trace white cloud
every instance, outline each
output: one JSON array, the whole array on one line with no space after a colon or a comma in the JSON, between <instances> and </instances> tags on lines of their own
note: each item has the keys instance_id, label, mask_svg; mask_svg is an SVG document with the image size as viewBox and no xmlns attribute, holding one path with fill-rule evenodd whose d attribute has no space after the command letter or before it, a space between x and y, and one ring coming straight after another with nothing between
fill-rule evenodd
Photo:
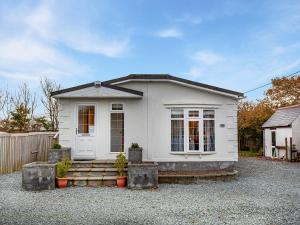
<instances>
[{"instance_id":1,"label":"white cloud","mask_svg":"<svg viewBox=\"0 0 300 225\"><path fill-rule=\"evenodd\" d=\"M129 44L129 40L128 39L118 40L108 40L92 34L87 31L82 31L80 36L76 35L75 35L72 31L68 33L66 32L62 34L62 41L63 39L65 45L75 50L85 53L97 54L106 56L107 57L114 58L123 56L128 49Z\"/></svg>"},{"instance_id":2,"label":"white cloud","mask_svg":"<svg viewBox=\"0 0 300 225\"><path fill-rule=\"evenodd\" d=\"M6 25L2 28L0 38L0 76L13 79L28 80L37 81L41 75L49 75L58 79L67 75L76 76L81 76L81 74L88 74L89 69L81 64L71 55L64 49L68 48L77 52L87 54L95 54L111 58L122 57L128 50L130 40L128 35L116 36L109 36L101 35L98 30L88 26L88 18L70 18L63 15L64 11L60 10L60 6L59 2L51 1L41 1L34 7L26 3L18 5L14 8L2 12L1 17L6 21Z\"/></svg>"},{"instance_id":3,"label":"white cloud","mask_svg":"<svg viewBox=\"0 0 300 225\"><path fill-rule=\"evenodd\" d=\"M190 14L187 13L185 14L181 17L174 19L176 23L177 22L181 22L190 23L196 25L201 24L203 22L203 18L199 16L194 16Z\"/></svg>"},{"instance_id":4,"label":"white cloud","mask_svg":"<svg viewBox=\"0 0 300 225\"><path fill-rule=\"evenodd\" d=\"M175 28L169 28L161 30L156 33L155 32L155 36L163 38L181 38L183 36L182 32Z\"/></svg>"},{"instance_id":5,"label":"white cloud","mask_svg":"<svg viewBox=\"0 0 300 225\"><path fill-rule=\"evenodd\" d=\"M201 66L197 65L193 66L192 66L186 74L189 76L193 78L197 78L203 75L203 68Z\"/></svg>"},{"instance_id":6,"label":"white cloud","mask_svg":"<svg viewBox=\"0 0 300 225\"><path fill-rule=\"evenodd\" d=\"M213 65L218 63L224 60L223 59L221 56L220 56L212 52L206 51L199 51L195 53L194 54L192 57L196 62L201 63L207 65Z\"/></svg>"},{"instance_id":7,"label":"white cloud","mask_svg":"<svg viewBox=\"0 0 300 225\"><path fill-rule=\"evenodd\" d=\"M35 8L32 11L25 15L23 20L30 30L38 33L43 36L43 37L48 39L53 35L52 33L57 21L54 14L51 10L51 6L49 1L44 1Z\"/></svg>"}]
</instances>

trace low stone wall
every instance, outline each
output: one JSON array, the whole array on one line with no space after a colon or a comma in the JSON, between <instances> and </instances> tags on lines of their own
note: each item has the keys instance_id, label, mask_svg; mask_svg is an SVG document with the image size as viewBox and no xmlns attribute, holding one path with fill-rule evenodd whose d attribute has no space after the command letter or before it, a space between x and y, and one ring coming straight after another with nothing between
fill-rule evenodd
<instances>
[{"instance_id":1,"label":"low stone wall","mask_svg":"<svg viewBox=\"0 0 300 225\"><path fill-rule=\"evenodd\" d=\"M137 164L133 164L129 162L128 164L127 173L127 187L131 189L142 189L157 188L158 186L158 166L156 162L145 162Z\"/></svg>"},{"instance_id":2,"label":"low stone wall","mask_svg":"<svg viewBox=\"0 0 300 225\"><path fill-rule=\"evenodd\" d=\"M56 164L52 164L45 162L35 162L24 165L22 169L22 186L24 190L31 191L51 190L55 189Z\"/></svg>"},{"instance_id":3,"label":"low stone wall","mask_svg":"<svg viewBox=\"0 0 300 225\"><path fill-rule=\"evenodd\" d=\"M195 172L216 171L224 171L233 172L234 168L235 162L231 161L207 161L203 162L191 161L180 161L176 162L158 162L158 168L159 172Z\"/></svg>"}]
</instances>

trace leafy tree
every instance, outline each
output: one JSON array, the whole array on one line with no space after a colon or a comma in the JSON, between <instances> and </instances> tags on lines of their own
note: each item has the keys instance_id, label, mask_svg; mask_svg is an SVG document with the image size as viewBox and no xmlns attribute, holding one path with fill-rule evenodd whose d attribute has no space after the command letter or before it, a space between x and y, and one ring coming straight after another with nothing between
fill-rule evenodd
<instances>
[{"instance_id":1,"label":"leafy tree","mask_svg":"<svg viewBox=\"0 0 300 225\"><path fill-rule=\"evenodd\" d=\"M28 109L22 102L20 105L16 107L15 111L11 112L11 119L10 117L11 124L13 129L16 130L24 132L28 130L30 119L30 109Z\"/></svg>"},{"instance_id":2,"label":"leafy tree","mask_svg":"<svg viewBox=\"0 0 300 225\"><path fill-rule=\"evenodd\" d=\"M52 123L44 116L40 116L42 117L36 117L34 118L35 122L36 122L46 129L47 130L51 130L52 126Z\"/></svg>"},{"instance_id":3,"label":"leafy tree","mask_svg":"<svg viewBox=\"0 0 300 225\"><path fill-rule=\"evenodd\" d=\"M239 103L238 108L238 130L240 142L240 148L244 148L245 142L247 140L254 143L254 148L258 149L262 144L262 124L272 115L274 111L266 101L256 102L257 103L245 101Z\"/></svg>"},{"instance_id":4,"label":"leafy tree","mask_svg":"<svg viewBox=\"0 0 300 225\"><path fill-rule=\"evenodd\" d=\"M277 78L272 79L272 87L266 91L265 95L266 93L265 101L268 101L270 105L274 108L275 108L292 105L296 104L300 104L300 76L297 76L288 78L287 77Z\"/></svg>"},{"instance_id":5,"label":"leafy tree","mask_svg":"<svg viewBox=\"0 0 300 225\"><path fill-rule=\"evenodd\" d=\"M265 92L265 96L263 100L257 100L256 102L242 101L239 103L238 110L238 128L240 149L248 147L246 142L254 143L256 149L262 146L262 126L265 121L267 121L277 108L296 104L300 104L300 76L288 78L285 77L272 79L272 87Z\"/></svg>"}]
</instances>

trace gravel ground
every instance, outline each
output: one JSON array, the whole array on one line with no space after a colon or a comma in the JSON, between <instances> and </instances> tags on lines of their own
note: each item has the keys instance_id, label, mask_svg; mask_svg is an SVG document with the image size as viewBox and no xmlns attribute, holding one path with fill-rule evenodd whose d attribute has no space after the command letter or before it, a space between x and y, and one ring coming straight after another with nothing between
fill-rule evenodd
<instances>
[{"instance_id":1,"label":"gravel ground","mask_svg":"<svg viewBox=\"0 0 300 225\"><path fill-rule=\"evenodd\" d=\"M269 161L256 159L244 158L238 162L239 177L235 180L227 181L202 181L198 184L192 185L160 185L159 190L143 191L133 191L125 189L109 188L77 188L57 189L53 191L35 192L26 192L21 190L21 172L14 173L0 176L0 224L103 224L195 224L266 224L270 225L285 224L300 224L300 163L293 163Z\"/></svg>"}]
</instances>

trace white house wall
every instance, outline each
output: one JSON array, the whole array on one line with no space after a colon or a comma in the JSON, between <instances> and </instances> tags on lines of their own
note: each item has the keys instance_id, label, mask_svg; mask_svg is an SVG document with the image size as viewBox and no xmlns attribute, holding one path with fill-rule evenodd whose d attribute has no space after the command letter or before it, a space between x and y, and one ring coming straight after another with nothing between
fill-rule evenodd
<instances>
[{"instance_id":1,"label":"white house wall","mask_svg":"<svg viewBox=\"0 0 300 225\"><path fill-rule=\"evenodd\" d=\"M293 121L292 126L292 130L293 144L297 145L296 146L296 148L299 152L300 150L300 117L299 115L296 119L296 120Z\"/></svg>"},{"instance_id":2,"label":"white house wall","mask_svg":"<svg viewBox=\"0 0 300 225\"><path fill-rule=\"evenodd\" d=\"M182 86L177 84L166 82L131 82L119 85L128 88L141 91L145 94L141 99L84 99L60 99L59 116L60 143L64 146L75 148L75 123L77 114L76 109L76 104L89 102L96 104L96 159L114 159L117 153L110 153L110 112L111 103L124 103L124 146L126 152L132 142L137 142L144 148L143 155L144 160L167 161L238 161L237 132L237 99ZM176 154L170 152L171 144L171 128L170 111L172 107L178 107L185 105L193 105L199 108L215 109L215 129L216 151L213 153L206 153L194 155L188 154ZM225 127L220 127L220 124L225 124Z\"/></svg>"},{"instance_id":3,"label":"white house wall","mask_svg":"<svg viewBox=\"0 0 300 225\"><path fill-rule=\"evenodd\" d=\"M268 157L272 157L272 143L271 132L274 131L276 132L276 146L285 146L285 138L288 138L288 147L289 145L289 140L291 136L292 138L292 128L288 127L284 128L276 128L271 130L270 128L264 129L264 135L265 141L264 139L265 151L265 156ZM285 151L283 148L281 151L280 149L279 156L280 158L284 156L285 156Z\"/></svg>"},{"instance_id":4,"label":"white house wall","mask_svg":"<svg viewBox=\"0 0 300 225\"><path fill-rule=\"evenodd\" d=\"M146 147L149 160L164 161L238 161L237 132L237 100L235 99L195 89L182 86L177 84L162 82L151 82L147 83L143 82L129 82L121 86L145 92L144 93L143 105L144 109L148 108L148 116L144 117L148 124L147 135L149 140L142 138L146 144L144 148ZM180 105L194 105L195 107L206 108L214 108L216 113L215 117L216 137L216 153L206 153L207 155L178 154L170 152L171 146L171 129L170 111L172 107L171 105L177 106ZM220 128L220 124L225 124L224 128Z\"/></svg>"}]
</instances>

